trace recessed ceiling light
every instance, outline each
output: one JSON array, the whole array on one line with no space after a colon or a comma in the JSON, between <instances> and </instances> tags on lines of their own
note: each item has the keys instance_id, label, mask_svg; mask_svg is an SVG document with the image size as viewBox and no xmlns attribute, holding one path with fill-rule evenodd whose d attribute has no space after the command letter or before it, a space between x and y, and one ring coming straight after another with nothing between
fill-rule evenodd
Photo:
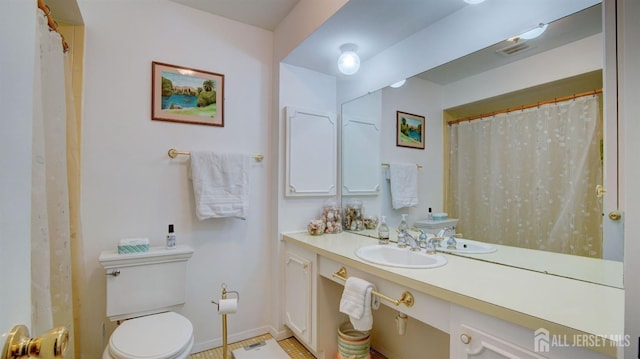
<instances>
[{"instance_id":1,"label":"recessed ceiling light","mask_svg":"<svg viewBox=\"0 0 640 359\"><path fill-rule=\"evenodd\" d=\"M474 5L479 4L485 1L486 0L464 0L466 3Z\"/></svg>"}]
</instances>

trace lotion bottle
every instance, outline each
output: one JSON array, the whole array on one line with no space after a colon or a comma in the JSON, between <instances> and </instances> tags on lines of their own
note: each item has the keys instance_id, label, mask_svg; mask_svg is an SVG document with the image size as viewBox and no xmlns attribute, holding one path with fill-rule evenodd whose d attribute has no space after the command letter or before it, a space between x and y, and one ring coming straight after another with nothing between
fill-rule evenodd
<instances>
[{"instance_id":1,"label":"lotion bottle","mask_svg":"<svg viewBox=\"0 0 640 359\"><path fill-rule=\"evenodd\" d=\"M378 232L379 244L388 244L389 242L389 228L386 222L386 220L385 216L381 216L381 220L380 224L378 228Z\"/></svg>"},{"instance_id":2,"label":"lotion bottle","mask_svg":"<svg viewBox=\"0 0 640 359\"><path fill-rule=\"evenodd\" d=\"M174 231L174 225L169 223L168 228L168 233L166 237L166 248L169 249L174 249L176 245L176 237Z\"/></svg>"},{"instance_id":3,"label":"lotion bottle","mask_svg":"<svg viewBox=\"0 0 640 359\"><path fill-rule=\"evenodd\" d=\"M406 239L404 235L405 231L409 229L407 222L407 214L401 214L401 221L398 227L398 233L397 246L403 248L407 246Z\"/></svg>"}]
</instances>

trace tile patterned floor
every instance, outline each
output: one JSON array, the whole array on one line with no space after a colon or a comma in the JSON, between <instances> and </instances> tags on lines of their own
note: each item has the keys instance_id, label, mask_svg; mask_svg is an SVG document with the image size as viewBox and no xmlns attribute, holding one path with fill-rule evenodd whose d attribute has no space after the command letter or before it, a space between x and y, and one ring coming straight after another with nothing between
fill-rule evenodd
<instances>
[{"instance_id":1,"label":"tile patterned floor","mask_svg":"<svg viewBox=\"0 0 640 359\"><path fill-rule=\"evenodd\" d=\"M287 354L293 359L315 359L315 357L299 342L293 337L292 337L279 341L278 343ZM244 346L267 340L273 338L268 334L267 334L228 345L229 354L226 358L232 359L231 351ZM189 359L223 359L222 351L222 347L218 347L210 350L190 355ZM386 359L383 355L372 350L371 355L371 359Z\"/></svg>"}]
</instances>

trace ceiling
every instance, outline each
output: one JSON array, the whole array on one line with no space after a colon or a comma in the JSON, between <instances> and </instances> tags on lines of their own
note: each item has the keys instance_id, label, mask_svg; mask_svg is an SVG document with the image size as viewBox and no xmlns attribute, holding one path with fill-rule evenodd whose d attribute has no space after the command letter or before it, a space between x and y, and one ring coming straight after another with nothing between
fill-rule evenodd
<instances>
[{"instance_id":1,"label":"ceiling","mask_svg":"<svg viewBox=\"0 0 640 359\"><path fill-rule=\"evenodd\" d=\"M279 23L286 17L300 0L171 0L171 1L213 14L272 31L276 28Z\"/></svg>"},{"instance_id":2,"label":"ceiling","mask_svg":"<svg viewBox=\"0 0 640 359\"><path fill-rule=\"evenodd\" d=\"M407 37L468 5L462 0L349 0L345 5L284 59L285 63L340 77L346 77L337 71L337 58L340 53L340 46L347 43L357 44L357 52L363 62ZM487 70L589 35L601 30L592 27L576 31L575 26L590 22L566 21L557 21L541 38L529 41L531 48L514 56L501 56L495 50L510 45L504 42L474 54L472 58L466 57L430 72L420 77L442 84L471 75L471 68L476 73ZM272 31L284 19L300 0L170 0L176 3ZM47 0L57 21L75 24L83 24L82 18L76 1L64 0ZM600 16L599 10L595 10L585 16ZM563 26L573 26L570 31ZM560 37L550 36L559 33Z\"/></svg>"}]
</instances>

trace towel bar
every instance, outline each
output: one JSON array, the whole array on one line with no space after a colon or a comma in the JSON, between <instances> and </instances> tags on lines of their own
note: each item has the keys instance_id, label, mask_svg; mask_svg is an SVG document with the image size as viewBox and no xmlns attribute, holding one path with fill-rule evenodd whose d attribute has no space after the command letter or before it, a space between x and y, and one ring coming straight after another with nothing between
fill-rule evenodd
<instances>
[{"instance_id":1,"label":"towel bar","mask_svg":"<svg viewBox=\"0 0 640 359\"><path fill-rule=\"evenodd\" d=\"M414 304L414 296L409 291L405 291L400 299L395 299L387 296L376 291L372 290L372 294L377 296L390 302L397 306L398 306L402 303L411 308ZM334 277L346 281L347 277L347 271L345 267L341 267L339 271L331 274Z\"/></svg>"},{"instance_id":2,"label":"towel bar","mask_svg":"<svg viewBox=\"0 0 640 359\"><path fill-rule=\"evenodd\" d=\"M171 158L175 158L180 155L183 155L190 156L190 152L186 151L179 151L173 148L168 150L168 156ZM264 158L264 156L260 154L252 156L255 161L257 162L261 162Z\"/></svg>"},{"instance_id":3,"label":"towel bar","mask_svg":"<svg viewBox=\"0 0 640 359\"><path fill-rule=\"evenodd\" d=\"M391 165L388 163L382 163L381 166L385 167L389 167ZM422 169L423 166L419 164L416 164L416 165L418 169Z\"/></svg>"}]
</instances>

